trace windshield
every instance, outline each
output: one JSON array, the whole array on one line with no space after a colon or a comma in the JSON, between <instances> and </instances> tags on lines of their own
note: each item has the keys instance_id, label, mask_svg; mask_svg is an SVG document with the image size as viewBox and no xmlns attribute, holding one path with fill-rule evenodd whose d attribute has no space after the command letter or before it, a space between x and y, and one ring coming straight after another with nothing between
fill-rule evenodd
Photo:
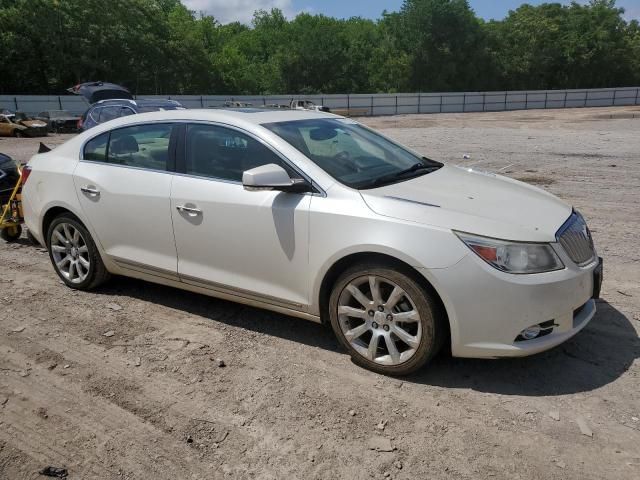
<instances>
[{"instance_id":1,"label":"windshield","mask_svg":"<svg viewBox=\"0 0 640 480\"><path fill-rule=\"evenodd\" d=\"M263 126L282 138L301 152L334 178L345 185L358 189L367 189L395 183L429 173L440 168L442 164L417 155L411 152L352 120L324 118L320 119L302 120L265 124Z\"/></svg>"}]
</instances>

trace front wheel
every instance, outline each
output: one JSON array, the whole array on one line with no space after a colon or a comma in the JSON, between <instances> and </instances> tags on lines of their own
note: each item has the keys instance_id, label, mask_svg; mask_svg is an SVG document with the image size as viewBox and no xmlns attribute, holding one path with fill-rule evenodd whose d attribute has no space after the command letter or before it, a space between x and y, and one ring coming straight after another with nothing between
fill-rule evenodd
<instances>
[{"instance_id":1,"label":"front wheel","mask_svg":"<svg viewBox=\"0 0 640 480\"><path fill-rule=\"evenodd\" d=\"M69 214L63 214L53 220L48 230L47 237L47 243L51 261L56 272L66 285L72 288L82 290L90 290L105 282L109 276L94 242L86 228L73 216Z\"/></svg>"},{"instance_id":2,"label":"front wheel","mask_svg":"<svg viewBox=\"0 0 640 480\"><path fill-rule=\"evenodd\" d=\"M407 375L424 366L441 348L445 335L444 319L439 304L432 293L419 284L412 275L384 265L364 264L349 269L338 278L330 297L330 316L332 328L340 341L349 352L354 363L376 372L388 375Z\"/></svg>"}]
</instances>

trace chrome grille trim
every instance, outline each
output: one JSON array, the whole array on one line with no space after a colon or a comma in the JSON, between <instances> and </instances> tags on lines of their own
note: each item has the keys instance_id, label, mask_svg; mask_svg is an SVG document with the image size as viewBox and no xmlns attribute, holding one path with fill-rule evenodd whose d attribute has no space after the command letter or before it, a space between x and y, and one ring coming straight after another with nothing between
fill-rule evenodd
<instances>
[{"instance_id":1,"label":"chrome grille trim","mask_svg":"<svg viewBox=\"0 0 640 480\"><path fill-rule=\"evenodd\" d=\"M579 213L574 211L567 221L558 231L556 235L557 239L573 262L580 266L588 265L595 257L595 250L591 234L585 221Z\"/></svg>"}]
</instances>

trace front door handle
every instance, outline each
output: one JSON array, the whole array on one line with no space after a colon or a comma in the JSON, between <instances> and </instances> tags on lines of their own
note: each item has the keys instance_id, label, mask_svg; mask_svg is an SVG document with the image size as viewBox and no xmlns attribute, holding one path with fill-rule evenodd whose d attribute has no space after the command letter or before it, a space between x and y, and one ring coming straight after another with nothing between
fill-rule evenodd
<instances>
[{"instance_id":1,"label":"front door handle","mask_svg":"<svg viewBox=\"0 0 640 480\"><path fill-rule=\"evenodd\" d=\"M86 187L81 187L81 191L86 194L92 196L98 196L100 195L100 191L95 188L96 187L88 186L84 186Z\"/></svg>"},{"instance_id":2,"label":"front door handle","mask_svg":"<svg viewBox=\"0 0 640 480\"><path fill-rule=\"evenodd\" d=\"M179 211L179 212L189 214L187 215L194 216L201 215L203 211L197 208L189 207L185 205L180 205L175 208Z\"/></svg>"}]
</instances>

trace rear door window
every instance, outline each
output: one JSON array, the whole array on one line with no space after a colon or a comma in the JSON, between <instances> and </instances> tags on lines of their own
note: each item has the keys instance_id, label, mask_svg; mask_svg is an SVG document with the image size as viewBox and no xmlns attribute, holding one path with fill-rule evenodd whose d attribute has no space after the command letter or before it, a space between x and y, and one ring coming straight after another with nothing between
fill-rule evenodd
<instances>
[{"instance_id":1,"label":"rear door window","mask_svg":"<svg viewBox=\"0 0 640 480\"><path fill-rule=\"evenodd\" d=\"M100 114L99 123L103 123L114 119L119 117L121 108L120 106L110 106L108 107L102 107Z\"/></svg>"},{"instance_id":2,"label":"rear door window","mask_svg":"<svg viewBox=\"0 0 640 480\"><path fill-rule=\"evenodd\" d=\"M107 159L108 163L133 167L164 171L169 169L170 148L173 126L172 124L148 124L146 125L138 125L116 129L111 132L109 143Z\"/></svg>"}]
</instances>

